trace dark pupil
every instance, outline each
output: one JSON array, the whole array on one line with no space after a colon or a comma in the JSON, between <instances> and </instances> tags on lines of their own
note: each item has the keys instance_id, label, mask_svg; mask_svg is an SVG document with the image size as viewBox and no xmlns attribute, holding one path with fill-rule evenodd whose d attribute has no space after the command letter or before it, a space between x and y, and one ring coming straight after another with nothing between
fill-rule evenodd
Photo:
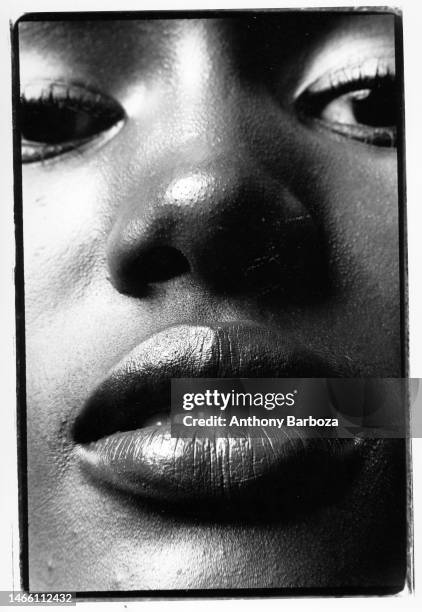
<instances>
[{"instance_id":1,"label":"dark pupil","mask_svg":"<svg viewBox=\"0 0 422 612\"><path fill-rule=\"evenodd\" d=\"M357 123L373 127L381 127L394 126L396 123L396 108L396 92L393 84L389 85L381 85L371 88L366 96L352 95L352 100L354 115Z\"/></svg>"},{"instance_id":2,"label":"dark pupil","mask_svg":"<svg viewBox=\"0 0 422 612\"><path fill-rule=\"evenodd\" d=\"M23 136L28 141L45 143L50 144L59 144L67 141L87 138L105 129L104 120L94 116L84 110L45 104L26 102L21 107L20 125Z\"/></svg>"}]
</instances>

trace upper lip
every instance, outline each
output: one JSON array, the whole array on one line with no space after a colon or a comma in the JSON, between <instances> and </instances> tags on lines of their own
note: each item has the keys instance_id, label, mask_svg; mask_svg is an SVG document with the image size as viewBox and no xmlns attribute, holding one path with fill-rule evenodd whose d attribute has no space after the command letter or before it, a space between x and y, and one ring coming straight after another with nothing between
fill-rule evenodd
<instances>
[{"instance_id":1,"label":"upper lip","mask_svg":"<svg viewBox=\"0 0 422 612\"><path fill-rule=\"evenodd\" d=\"M180 325L163 330L139 344L118 363L92 393L74 423L73 432L83 463L94 476L119 488L161 502L208 502L234 500L262 493L262 483L271 488L284 489L287 482L294 485L297 469L306 469L306 456L314 462L315 456L329 458L331 454L329 440L315 452L315 445L296 438L296 442L282 438L266 442L262 439L249 440L247 447L236 439L219 441L219 449L210 453L209 440L177 440L171 438L168 426L147 426L154 413L170 412L170 378L326 377L336 375L327 362L269 329L248 322L205 325ZM339 445L350 447L350 441L341 440ZM338 447L335 453L338 462Z\"/></svg>"},{"instance_id":2,"label":"upper lip","mask_svg":"<svg viewBox=\"0 0 422 612\"><path fill-rule=\"evenodd\" d=\"M170 378L236 378L259 377L309 377L328 376L330 372L329 365L306 349L280 337L270 328L247 323L239 324L201 325L200 326L182 325L171 327L152 336L137 346L119 362L93 392L75 422L73 431L75 442L87 443L116 432L138 429L155 413L170 410Z\"/></svg>"}]
</instances>

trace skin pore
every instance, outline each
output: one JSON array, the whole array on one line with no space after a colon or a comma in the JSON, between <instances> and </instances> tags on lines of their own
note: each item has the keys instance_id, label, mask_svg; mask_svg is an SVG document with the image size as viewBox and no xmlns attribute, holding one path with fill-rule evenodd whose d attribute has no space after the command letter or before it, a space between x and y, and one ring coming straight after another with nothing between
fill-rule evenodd
<instances>
[{"instance_id":1,"label":"skin pore","mask_svg":"<svg viewBox=\"0 0 422 612\"><path fill-rule=\"evenodd\" d=\"M175 324L250 320L275 329L281 336L327 356L342 376L401 376L400 300L397 159L393 130L370 123L374 114L355 100L366 99L368 89L392 92L395 69L394 20L391 15L280 14L269 16L184 19L24 22L19 23L20 67L23 113L23 201L27 399L29 560L31 590L117 590L276 587L401 587L405 573L405 492L404 445L396 441L366 441L359 471L346 488L317 507L306 506L287 521L258 521L207 521L150 507L146 501L95 485L80 468L70 428L93 388L122 357L151 335ZM386 125L394 121L395 101L383 104Z\"/></svg>"}]
</instances>

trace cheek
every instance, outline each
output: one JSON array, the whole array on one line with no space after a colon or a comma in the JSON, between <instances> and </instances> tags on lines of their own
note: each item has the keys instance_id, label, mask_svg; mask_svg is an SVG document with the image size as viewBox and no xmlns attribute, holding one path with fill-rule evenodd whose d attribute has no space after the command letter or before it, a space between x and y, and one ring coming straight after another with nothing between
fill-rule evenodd
<instances>
[{"instance_id":1,"label":"cheek","mask_svg":"<svg viewBox=\"0 0 422 612\"><path fill-rule=\"evenodd\" d=\"M27 323L39 321L39 317L47 317L57 310L62 310L69 302L79 298L98 275L98 269L104 266L103 245L109 223L109 201L111 196L108 182L101 163L82 165L75 162L67 170L59 169L54 166L23 168L23 207L25 294Z\"/></svg>"},{"instance_id":2,"label":"cheek","mask_svg":"<svg viewBox=\"0 0 422 612\"><path fill-rule=\"evenodd\" d=\"M319 311L318 328L327 330L325 341L329 343L332 351L342 359L347 354L365 375L381 374L399 377L402 350L400 321L401 295L400 283L399 204L397 174L397 156L395 151L367 146L354 142L335 139L325 135L303 148L307 152L300 162L306 165L308 180L299 185L301 199L309 207L321 230L321 247L324 251L327 264L328 287Z\"/></svg>"},{"instance_id":3,"label":"cheek","mask_svg":"<svg viewBox=\"0 0 422 612\"><path fill-rule=\"evenodd\" d=\"M331 284L339 296L355 299L357 295L365 296L367 300L378 299L391 308L398 308L400 304L399 283L400 258L399 245L399 203L397 181L397 157L395 151L360 146L354 143L348 147L339 147L336 142L331 148L325 150L319 158L321 164L316 179L312 185L313 191L305 196L310 199L321 227L329 266Z\"/></svg>"}]
</instances>

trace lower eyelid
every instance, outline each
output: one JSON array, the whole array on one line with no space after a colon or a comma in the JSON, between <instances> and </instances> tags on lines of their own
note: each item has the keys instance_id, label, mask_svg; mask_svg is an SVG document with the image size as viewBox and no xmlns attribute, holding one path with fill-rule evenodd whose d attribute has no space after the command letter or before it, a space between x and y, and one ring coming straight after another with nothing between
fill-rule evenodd
<instances>
[{"instance_id":1,"label":"lower eyelid","mask_svg":"<svg viewBox=\"0 0 422 612\"><path fill-rule=\"evenodd\" d=\"M117 135L123 127L125 123L124 118L121 121L93 137L85 139L82 141L69 142L67 146L61 146L55 145L51 146L40 143L23 142L22 147L22 163L34 165L53 165L67 160L72 159L76 156L78 157L86 152L90 151L94 152L105 145ZM38 154L33 155L30 151L25 155L23 150L25 146L28 150L31 147L39 149Z\"/></svg>"},{"instance_id":2,"label":"lower eyelid","mask_svg":"<svg viewBox=\"0 0 422 612\"><path fill-rule=\"evenodd\" d=\"M350 141L367 145L375 146L384 149L396 147L396 128L371 128L364 126L357 126L339 123L329 122L322 119L306 117L302 122L309 127L325 133L332 134L336 139L340 140L346 138Z\"/></svg>"}]
</instances>

